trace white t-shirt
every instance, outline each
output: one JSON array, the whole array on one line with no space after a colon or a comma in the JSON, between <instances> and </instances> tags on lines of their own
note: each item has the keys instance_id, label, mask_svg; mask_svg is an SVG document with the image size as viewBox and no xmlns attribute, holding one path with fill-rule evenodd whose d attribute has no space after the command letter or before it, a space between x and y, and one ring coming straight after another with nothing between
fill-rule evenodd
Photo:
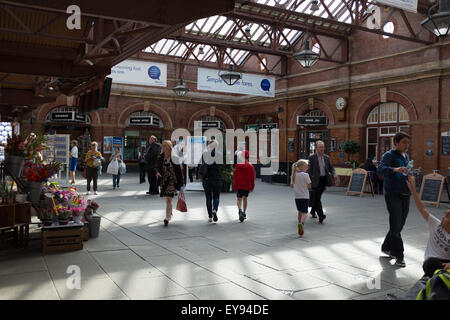
<instances>
[{"instance_id":1,"label":"white t-shirt","mask_svg":"<svg viewBox=\"0 0 450 320\"><path fill-rule=\"evenodd\" d=\"M71 157L76 158L78 158L78 150L77 146L73 146L75 147L72 147L71 152Z\"/></svg>"},{"instance_id":2,"label":"white t-shirt","mask_svg":"<svg viewBox=\"0 0 450 320\"><path fill-rule=\"evenodd\" d=\"M430 214L428 221L427 220L430 234L427 246L425 253L425 260L431 257L433 257L445 260L450 260L450 236L444 228L440 225L441 221L435 217Z\"/></svg>"},{"instance_id":3,"label":"white t-shirt","mask_svg":"<svg viewBox=\"0 0 450 320\"><path fill-rule=\"evenodd\" d=\"M295 176L294 191L295 195L295 199L309 199L309 191L307 185L311 183L311 181L308 173L304 172L297 172Z\"/></svg>"}]
</instances>

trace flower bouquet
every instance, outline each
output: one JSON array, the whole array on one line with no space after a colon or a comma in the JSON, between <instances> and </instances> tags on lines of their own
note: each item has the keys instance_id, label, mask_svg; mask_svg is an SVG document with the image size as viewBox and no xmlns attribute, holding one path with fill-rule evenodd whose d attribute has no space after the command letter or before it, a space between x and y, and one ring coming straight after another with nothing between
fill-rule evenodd
<instances>
[{"instance_id":1,"label":"flower bouquet","mask_svg":"<svg viewBox=\"0 0 450 320\"><path fill-rule=\"evenodd\" d=\"M45 164L39 161L26 161L23 171L23 174L28 181L33 182L38 182L40 183L47 182L49 178L55 175L61 167L61 163L52 161L48 164Z\"/></svg>"},{"instance_id":2,"label":"flower bouquet","mask_svg":"<svg viewBox=\"0 0 450 320\"><path fill-rule=\"evenodd\" d=\"M16 135L13 130L12 136L8 138L4 151L6 155L11 156L15 156L30 159L34 156L39 152L47 148L45 145L46 140L43 134L39 134L37 137L34 133L30 133L25 139L23 135Z\"/></svg>"},{"instance_id":3,"label":"flower bouquet","mask_svg":"<svg viewBox=\"0 0 450 320\"><path fill-rule=\"evenodd\" d=\"M90 220L93 214L97 212L95 211L99 208L99 204L97 202L90 200L87 201L87 206L85 212L85 218L86 220Z\"/></svg>"}]
</instances>

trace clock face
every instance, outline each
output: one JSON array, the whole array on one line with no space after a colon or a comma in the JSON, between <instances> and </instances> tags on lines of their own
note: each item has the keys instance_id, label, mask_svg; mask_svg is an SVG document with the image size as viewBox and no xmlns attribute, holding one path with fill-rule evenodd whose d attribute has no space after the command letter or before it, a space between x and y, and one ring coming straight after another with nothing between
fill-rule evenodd
<instances>
[{"instance_id":1,"label":"clock face","mask_svg":"<svg viewBox=\"0 0 450 320\"><path fill-rule=\"evenodd\" d=\"M344 98L341 97L336 100L336 108L340 111L344 109L346 104L346 102Z\"/></svg>"}]
</instances>

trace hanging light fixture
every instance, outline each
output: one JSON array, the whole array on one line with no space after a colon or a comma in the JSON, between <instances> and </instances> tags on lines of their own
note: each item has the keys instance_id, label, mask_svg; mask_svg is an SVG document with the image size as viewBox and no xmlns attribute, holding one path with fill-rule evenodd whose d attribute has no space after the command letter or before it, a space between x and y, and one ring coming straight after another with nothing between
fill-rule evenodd
<instances>
[{"instance_id":1,"label":"hanging light fixture","mask_svg":"<svg viewBox=\"0 0 450 320\"><path fill-rule=\"evenodd\" d=\"M319 8L318 0L311 0L310 5L311 3L310 10L314 12L320 9Z\"/></svg>"},{"instance_id":2,"label":"hanging light fixture","mask_svg":"<svg viewBox=\"0 0 450 320\"><path fill-rule=\"evenodd\" d=\"M241 73L233 71L233 67L231 63L229 66L229 71L219 71L218 76L228 85L234 85L237 81L241 79L242 77Z\"/></svg>"},{"instance_id":3,"label":"hanging light fixture","mask_svg":"<svg viewBox=\"0 0 450 320\"><path fill-rule=\"evenodd\" d=\"M183 85L183 81L181 78L180 81L179 85L178 85L171 89L175 92L175 94L178 96L182 97L184 96L188 93L189 89L185 86Z\"/></svg>"},{"instance_id":4,"label":"hanging light fixture","mask_svg":"<svg viewBox=\"0 0 450 320\"><path fill-rule=\"evenodd\" d=\"M198 51L198 55L203 55L204 54L204 50L203 46L200 46Z\"/></svg>"},{"instance_id":5,"label":"hanging light fixture","mask_svg":"<svg viewBox=\"0 0 450 320\"><path fill-rule=\"evenodd\" d=\"M424 20L421 24L424 28L436 35L437 37L448 36L450 33L450 13L447 4L447 0L439 0L439 2L431 7L428 12L428 18ZM429 14L435 7L439 6L438 12L432 15Z\"/></svg>"},{"instance_id":6,"label":"hanging light fixture","mask_svg":"<svg viewBox=\"0 0 450 320\"><path fill-rule=\"evenodd\" d=\"M320 54L313 51L309 49L309 39L305 39L305 45L304 50L294 54L293 57L305 68L309 68L315 64L319 59L320 58Z\"/></svg>"},{"instance_id":7,"label":"hanging light fixture","mask_svg":"<svg viewBox=\"0 0 450 320\"><path fill-rule=\"evenodd\" d=\"M247 36L251 36L251 29L249 25L247 25L246 29L245 27L245 32Z\"/></svg>"}]
</instances>

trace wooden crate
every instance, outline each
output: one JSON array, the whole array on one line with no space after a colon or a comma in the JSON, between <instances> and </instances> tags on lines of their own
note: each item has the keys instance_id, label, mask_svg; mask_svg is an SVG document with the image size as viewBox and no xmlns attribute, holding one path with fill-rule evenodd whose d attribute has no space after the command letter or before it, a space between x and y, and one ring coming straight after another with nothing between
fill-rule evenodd
<instances>
[{"instance_id":1,"label":"wooden crate","mask_svg":"<svg viewBox=\"0 0 450 320\"><path fill-rule=\"evenodd\" d=\"M19 203L15 204L15 224L27 224L31 223L31 202L26 202L24 203Z\"/></svg>"},{"instance_id":2,"label":"wooden crate","mask_svg":"<svg viewBox=\"0 0 450 320\"><path fill-rule=\"evenodd\" d=\"M83 228L83 241L88 241L89 237L90 237L89 222L87 221L85 221L82 230Z\"/></svg>"},{"instance_id":3,"label":"wooden crate","mask_svg":"<svg viewBox=\"0 0 450 320\"><path fill-rule=\"evenodd\" d=\"M83 242L82 235L83 231L81 227L76 228L69 228L47 229L42 230L42 253L58 252L79 250L83 249Z\"/></svg>"},{"instance_id":4,"label":"wooden crate","mask_svg":"<svg viewBox=\"0 0 450 320\"><path fill-rule=\"evenodd\" d=\"M10 227L14 226L15 222L15 205L0 205L0 228L5 227Z\"/></svg>"}]
</instances>

